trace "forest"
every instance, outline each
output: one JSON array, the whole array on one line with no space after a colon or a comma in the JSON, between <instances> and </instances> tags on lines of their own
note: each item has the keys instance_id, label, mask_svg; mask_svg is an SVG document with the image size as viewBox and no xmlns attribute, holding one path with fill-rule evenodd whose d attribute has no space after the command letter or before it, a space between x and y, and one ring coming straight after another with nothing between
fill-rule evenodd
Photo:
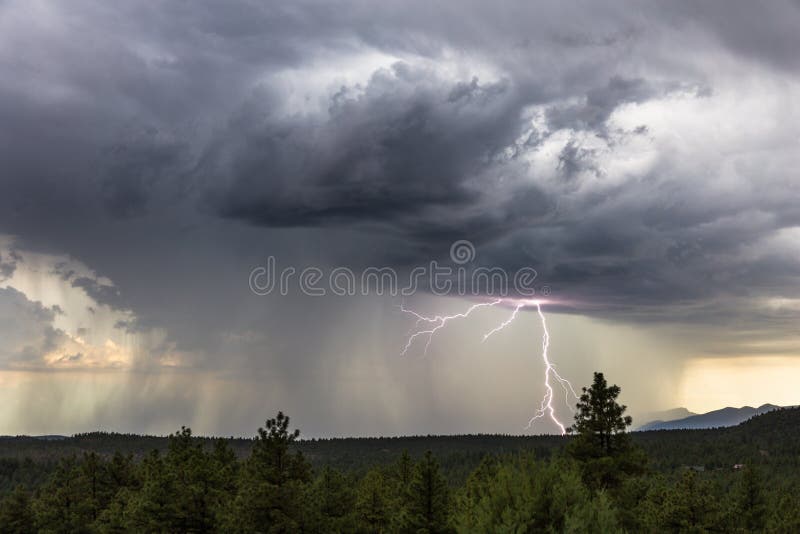
<instances>
[{"instance_id":1,"label":"forest","mask_svg":"<svg viewBox=\"0 0 800 534\"><path fill-rule=\"evenodd\" d=\"M463 532L800 532L800 408L783 409L758 416L736 427L704 430L627 432L632 421L618 401L619 387L608 384L602 373L595 373L593 384L583 389L568 436L516 436L488 435L304 440L282 412L268 420L253 439L201 438L185 427L167 437L96 433L67 437L0 437L0 533L209 532L244 532L440 533Z\"/></svg>"}]
</instances>

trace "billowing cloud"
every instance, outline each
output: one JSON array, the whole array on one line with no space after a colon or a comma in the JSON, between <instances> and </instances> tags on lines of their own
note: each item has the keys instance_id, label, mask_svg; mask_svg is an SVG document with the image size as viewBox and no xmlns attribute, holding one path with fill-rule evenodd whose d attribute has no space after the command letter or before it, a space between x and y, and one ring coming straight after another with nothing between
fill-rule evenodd
<instances>
[{"instance_id":1,"label":"billowing cloud","mask_svg":"<svg viewBox=\"0 0 800 534\"><path fill-rule=\"evenodd\" d=\"M10 261L3 261L3 259L0 255L0 281L10 278L13 274L16 267L16 262L12 260Z\"/></svg>"},{"instance_id":2,"label":"billowing cloud","mask_svg":"<svg viewBox=\"0 0 800 534\"><path fill-rule=\"evenodd\" d=\"M486 261L508 267L531 262L544 281L575 298L617 297L628 303L719 297L730 277L717 274L723 261L748 288L768 289L759 274L778 269L792 286L794 270L776 258L751 253L797 222L796 208L784 193L797 144L792 120L784 120L767 131L764 122L787 109L797 92L795 73L782 51L795 36L781 25L750 30L765 36L764 41L735 40L729 29L747 20L748 6L699 12L692 6L654 7L642 17L633 17L624 1L605 9L548 5L521 8L512 21L478 3L458 13L463 25L446 24L448 10L429 6L377 13L300 4L296 10L257 8L248 4L143 7L122 3L118 16L88 0L77 7L86 16L74 20L53 3L7 3L2 8L7 57L0 109L15 134L4 140L8 195L4 195L5 231L50 248L60 241L65 251L93 264L95 226L111 219L129 239L143 239L167 225L193 227L217 216L264 228L345 228L408 240L408 253L375 251L373 261L423 261L460 236L483 246ZM768 108L731 117L731 102L766 102ZM729 128L710 143L687 141L724 123ZM769 10L783 21L798 17L794 5ZM56 231L40 222L50 216L70 222ZM762 144L766 132L775 139L767 153L749 148ZM76 280L87 291L103 291L103 287ZM33 65L54 65L33 76ZM471 20L481 31L465 31Z\"/></svg>"},{"instance_id":3,"label":"billowing cloud","mask_svg":"<svg viewBox=\"0 0 800 534\"><path fill-rule=\"evenodd\" d=\"M12 288L2 288L0 292L0 324L2 344L0 348L0 360L4 368L11 368L19 366L35 366L43 360L44 355L55 349L63 340L64 333L52 327L52 323L58 311L55 307L47 308L36 302L31 302L20 292Z\"/></svg>"},{"instance_id":4,"label":"billowing cloud","mask_svg":"<svg viewBox=\"0 0 800 534\"><path fill-rule=\"evenodd\" d=\"M174 345L166 341L164 331L139 326L135 315L121 304L121 294L112 281L99 277L84 265L68 258L14 250L15 270L5 281L5 287L0 287L0 303L2 307L2 344L3 366L9 369L43 371L102 369L117 369L140 370L180 366L188 363L174 349Z\"/></svg>"},{"instance_id":5,"label":"billowing cloud","mask_svg":"<svg viewBox=\"0 0 800 534\"><path fill-rule=\"evenodd\" d=\"M747 2L593 3L519 3L501 8L484 2L430 3L386 2L380 10L353 2L311 3L124 2L12 0L0 3L0 234L14 236L13 245L0 241L0 275L6 310L18 328L4 347L4 365L130 369L149 376L166 368L230 378L257 377L276 390L298 384L352 400L352 391L329 391L317 371L322 360L348 354L379 374L388 368L364 353L394 354L395 340L339 342L361 331L368 304L292 296L259 300L247 290L247 274L272 254L284 265L412 267L447 258L450 242L465 238L477 245L476 265L534 269L570 313L648 330L667 323L694 345L670 353L677 362L701 355L793 353L800 272L798 138L800 7L790 0L759 7ZM312 414L316 397L296 409ZM394 317L385 330L403 329Z\"/></svg>"}]
</instances>

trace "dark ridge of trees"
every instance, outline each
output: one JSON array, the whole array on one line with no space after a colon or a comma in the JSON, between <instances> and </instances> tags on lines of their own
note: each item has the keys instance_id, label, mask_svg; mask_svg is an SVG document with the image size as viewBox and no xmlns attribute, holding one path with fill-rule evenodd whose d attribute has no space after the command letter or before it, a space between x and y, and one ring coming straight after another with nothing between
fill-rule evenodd
<instances>
[{"instance_id":1,"label":"dark ridge of trees","mask_svg":"<svg viewBox=\"0 0 800 534\"><path fill-rule=\"evenodd\" d=\"M436 436L303 440L282 412L267 421L252 440L198 438L186 427L165 438L92 432L63 439L0 438L0 533L41 532L332 532L357 533L548 532L800 532L800 409L785 409L758 416L736 427L723 429L629 433L625 407L615 402L620 390L596 372L593 383L582 391L571 436Z\"/></svg>"}]
</instances>

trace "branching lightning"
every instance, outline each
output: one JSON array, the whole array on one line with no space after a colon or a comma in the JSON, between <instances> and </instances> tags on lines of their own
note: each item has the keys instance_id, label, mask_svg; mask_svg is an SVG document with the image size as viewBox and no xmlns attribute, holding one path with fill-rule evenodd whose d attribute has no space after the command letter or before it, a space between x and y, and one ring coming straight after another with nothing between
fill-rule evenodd
<instances>
[{"instance_id":1,"label":"branching lightning","mask_svg":"<svg viewBox=\"0 0 800 534\"><path fill-rule=\"evenodd\" d=\"M418 328L421 323L425 323L432 326L428 329L417 330L410 335L404 348L400 355L405 355L408 351L416 339L421 336L427 336L427 340L424 352L427 356L428 349L434 334L445 326L449 321L468 317L474 310L484 307L494 306L501 303L503 299L499 299L489 302L474 304L464 312L455 315L427 317L407 308L401 304L401 310L418 318L414 328Z\"/></svg>"},{"instance_id":2,"label":"branching lightning","mask_svg":"<svg viewBox=\"0 0 800 534\"><path fill-rule=\"evenodd\" d=\"M528 422L527 428L531 428L535 421L542 418L549 417L560 430L562 435L566 433L566 427L558 418L553 404L554 394L553 382L559 384L564 391L567 406L571 409L570 402L570 395L577 399L577 394L569 381L559 375L548 355L550 337L545 316L542 311L542 301L525 299L495 299L490 301L474 304L462 313L447 315L426 316L407 308L401 303L400 310L416 318L416 322L401 353L403 355L407 354L417 339L425 339L424 354L427 354L434 335L451 321L458 319L465 319L475 311L487 307L494 307L500 305L513 305L513 311L510 317L496 327L484 334L482 339L483 343L490 337L504 329L513 323L524 308L535 306L542 325L542 357L545 367L544 380L545 392L539 407L534 415Z\"/></svg>"}]
</instances>

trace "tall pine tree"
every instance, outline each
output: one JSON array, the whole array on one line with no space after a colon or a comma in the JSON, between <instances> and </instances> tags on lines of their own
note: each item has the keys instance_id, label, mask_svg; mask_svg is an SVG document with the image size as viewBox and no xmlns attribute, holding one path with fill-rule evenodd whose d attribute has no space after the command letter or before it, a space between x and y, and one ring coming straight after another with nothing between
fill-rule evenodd
<instances>
[{"instance_id":1,"label":"tall pine tree","mask_svg":"<svg viewBox=\"0 0 800 534\"><path fill-rule=\"evenodd\" d=\"M632 418L624 413L627 407L616 402L621 389L616 385L609 386L602 372L595 372L592 385L588 388L584 387L577 408L574 425L569 430L578 435L570 444L568 449L571 456L581 464L584 481L593 489L618 487L624 476L643 472L646 460L642 452L631 444L629 435L625 431L632 423Z\"/></svg>"},{"instance_id":2,"label":"tall pine tree","mask_svg":"<svg viewBox=\"0 0 800 534\"><path fill-rule=\"evenodd\" d=\"M292 451L291 446L299 438L299 430L289 431L290 418L279 412L275 418L267 420L265 428L259 428L252 451L242 470L236 498L226 518L225 530L229 532L301 532L305 518L305 500L307 485L311 479L311 468L301 453Z\"/></svg>"}]
</instances>

